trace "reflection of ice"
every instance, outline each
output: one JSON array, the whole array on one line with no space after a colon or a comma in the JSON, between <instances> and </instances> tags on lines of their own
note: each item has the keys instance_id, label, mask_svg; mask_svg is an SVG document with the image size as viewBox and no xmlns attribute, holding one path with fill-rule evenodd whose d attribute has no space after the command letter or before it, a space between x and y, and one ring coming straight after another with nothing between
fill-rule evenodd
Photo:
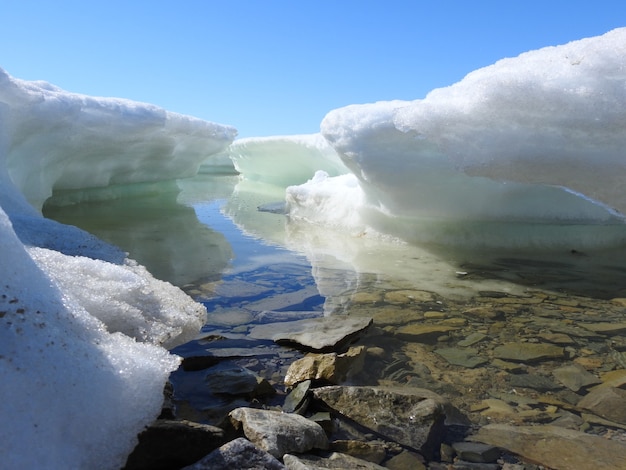
<instances>
[{"instance_id":1,"label":"reflection of ice","mask_svg":"<svg viewBox=\"0 0 626 470\"><path fill-rule=\"evenodd\" d=\"M86 202L69 206L54 206L54 199L45 206L45 215L70 225L76 225L117 246L130 253L133 258L145 266L156 277L180 286L200 280L216 280L231 258L231 248L223 234L212 230L199 222L193 209L177 202L178 187L166 192L158 192L136 197L120 198L102 202Z\"/></svg>"}]
</instances>

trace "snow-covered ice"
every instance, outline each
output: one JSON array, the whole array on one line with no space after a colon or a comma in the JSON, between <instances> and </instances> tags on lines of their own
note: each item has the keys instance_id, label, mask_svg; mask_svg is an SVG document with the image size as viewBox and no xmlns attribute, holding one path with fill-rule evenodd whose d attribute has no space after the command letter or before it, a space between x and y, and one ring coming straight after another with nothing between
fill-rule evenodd
<instances>
[{"instance_id":1,"label":"snow-covered ice","mask_svg":"<svg viewBox=\"0 0 626 470\"><path fill-rule=\"evenodd\" d=\"M3 468L121 468L135 444L137 434L159 414L163 399L163 387L171 371L177 367L180 360L165 349L193 338L205 322L206 309L170 284L158 280L120 250L75 227L66 226L42 217L39 212L45 200L56 190L107 187L107 194L128 191L124 185L173 179L193 175L207 158L223 152L237 134L234 128L171 113L150 105L125 100L90 97L66 92L47 83L19 81L0 69L0 321L0 408L3 419L0 425L0 451Z\"/></svg>"},{"instance_id":2,"label":"snow-covered ice","mask_svg":"<svg viewBox=\"0 0 626 470\"><path fill-rule=\"evenodd\" d=\"M321 131L357 180L362 193L352 191L363 203L346 198L346 177L314 178L307 184L288 189L287 196L292 216L318 224L337 225L337 215L352 205L358 213L343 222L357 224L348 230L359 233L368 227L409 240L459 243L470 239L471 223L480 224L474 241L487 244L500 242L492 236L500 229L508 230L512 223L546 225L529 231L527 236L501 237L504 243L559 243L568 242L591 243L598 240L598 230L588 229L590 224L622 224L626 206L626 188L623 183L626 173L626 50L626 27L601 36L525 53L473 72L454 85L432 91L422 100L384 102L351 106L331 111L322 122ZM548 232L547 226L585 225L586 229L570 233ZM622 232L609 229L605 242L612 243L625 240ZM462 221L462 233L453 225ZM314 211L316 204L325 210Z\"/></svg>"}]
</instances>

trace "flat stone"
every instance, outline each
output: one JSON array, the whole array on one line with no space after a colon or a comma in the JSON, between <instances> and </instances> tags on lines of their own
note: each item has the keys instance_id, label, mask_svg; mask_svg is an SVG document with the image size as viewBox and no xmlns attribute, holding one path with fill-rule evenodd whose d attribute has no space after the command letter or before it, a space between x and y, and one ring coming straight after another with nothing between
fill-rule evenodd
<instances>
[{"instance_id":1,"label":"flat stone","mask_svg":"<svg viewBox=\"0 0 626 470\"><path fill-rule=\"evenodd\" d=\"M413 323L399 328L396 331L396 336L407 341L412 341L419 342L436 340L435 339L439 336L443 335L451 331L458 329L457 327L446 325L437 325L417 323Z\"/></svg>"},{"instance_id":2,"label":"flat stone","mask_svg":"<svg viewBox=\"0 0 626 470\"><path fill-rule=\"evenodd\" d=\"M275 389L265 380L250 370L232 363L226 362L208 369L204 379L212 393L219 394L260 396L261 395L272 395L276 393Z\"/></svg>"},{"instance_id":3,"label":"flat stone","mask_svg":"<svg viewBox=\"0 0 626 470\"><path fill-rule=\"evenodd\" d=\"M333 452L325 456L311 455L298 455L286 454L283 459L286 466L289 470L307 470L330 469L347 470L345 469L379 470L385 470L385 468L377 464L360 459L349 455L337 452Z\"/></svg>"},{"instance_id":4,"label":"flat stone","mask_svg":"<svg viewBox=\"0 0 626 470\"><path fill-rule=\"evenodd\" d=\"M526 343L520 342L518 343L508 343L494 348L494 357L504 360L520 362L532 362L553 359L559 359L564 357L565 353L562 347L550 344L536 343Z\"/></svg>"},{"instance_id":5,"label":"flat stone","mask_svg":"<svg viewBox=\"0 0 626 470\"><path fill-rule=\"evenodd\" d=\"M408 451L404 451L399 454L395 456L388 460L385 464L387 469L394 470L426 470L427 467L425 465L422 457L418 454L413 452Z\"/></svg>"},{"instance_id":6,"label":"flat stone","mask_svg":"<svg viewBox=\"0 0 626 470\"><path fill-rule=\"evenodd\" d=\"M600 323L581 323L580 326L597 333L610 336L617 335L621 335L626 333L626 322L602 322Z\"/></svg>"},{"instance_id":7,"label":"flat stone","mask_svg":"<svg viewBox=\"0 0 626 470\"><path fill-rule=\"evenodd\" d=\"M473 368L479 365L487 363L490 359L478 356L477 351L473 349L449 348L441 348L434 351L451 364L469 368Z\"/></svg>"},{"instance_id":8,"label":"flat stone","mask_svg":"<svg viewBox=\"0 0 626 470\"><path fill-rule=\"evenodd\" d=\"M230 470L234 469L247 470L286 470L287 468L273 456L259 448L245 438L239 438L230 442L215 450L194 464L183 468L182 470Z\"/></svg>"},{"instance_id":9,"label":"flat stone","mask_svg":"<svg viewBox=\"0 0 626 470\"><path fill-rule=\"evenodd\" d=\"M586 370L585 368L577 364L569 364L553 370L553 374L559 382L560 382L572 391L577 392L582 388L601 383L600 379Z\"/></svg>"},{"instance_id":10,"label":"flat stone","mask_svg":"<svg viewBox=\"0 0 626 470\"><path fill-rule=\"evenodd\" d=\"M285 401L282 407L283 411L287 413L291 413L296 412L299 408L303 406L308 395L308 393L311 387L311 380L306 380L301 382L286 396Z\"/></svg>"},{"instance_id":11,"label":"flat stone","mask_svg":"<svg viewBox=\"0 0 626 470\"><path fill-rule=\"evenodd\" d=\"M191 464L224 444L226 440L222 429L213 426L182 420L157 420L138 436L139 442L128 458L124 470L156 470L176 468Z\"/></svg>"},{"instance_id":12,"label":"flat stone","mask_svg":"<svg viewBox=\"0 0 626 470\"><path fill-rule=\"evenodd\" d=\"M443 438L445 419L468 422L444 397L426 389L406 387L367 387L345 386L330 386L312 390L314 397L336 412L381 435L387 439L420 450L427 458L435 454L439 447Z\"/></svg>"},{"instance_id":13,"label":"flat stone","mask_svg":"<svg viewBox=\"0 0 626 470\"><path fill-rule=\"evenodd\" d=\"M231 411L229 415L235 429L243 428L244 435L257 446L277 458L281 458L284 454L292 452L302 453L315 449L328 449L328 438L320 425L297 414L285 413L278 411L249 408L238 408Z\"/></svg>"},{"instance_id":14,"label":"flat stone","mask_svg":"<svg viewBox=\"0 0 626 470\"><path fill-rule=\"evenodd\" d=\"M408 304L416 302L431 302L435 300L434 296L431 292L415 290L400 290L396 291L390 291L385 293L384 297L384 301L388 303L395 304Z\"/></svg>"},{"instance_id":15,"label":"flat stone","mask_svg":"<svg viewBox=\"0 0 626 470\"><path fill-rule=\"evenodd\" d=\"M458 442L451 445L459 458L465 461L475 463L493 463L500 457L501 453L497 447L491 445L473 442Z\"/></svg>"},{"instance_id":16,"label":"flat stone","mask_svg":"<svg viewBox=\"0 0 626 470\"><path fill-rule=\"evenodd\" d=\"M606 373L601 376L602 383L598 387L610 386L611 387L623 388L626 384L626 369L618 369Z\"/></svg>"},{"instance_id":17,"label":"flat stone","mask_svg":"<svg viewBox=\"0 0 626 470\"><path fill-rule=\"evenodd\" d=\"M542 392L557 390L562 388L562 386L557 384L549 378L541 375L533 374L516 374L509 377L509 382L512 387L525 388L530 388Z\"/></svg>"},{"instance_id":18,"label":"flat stone","mask_svg":"<svg viewBox=\"0 0 626 470\"><path fill-rule=\"evenodd\" d=\"M481 320L495 320L504 318L503 312L490 307L484 307L476 307L464 310L463 313L465 316L469 316Z\"/></svg>"},{"instance_id":19,"label":"flat stone","mask_svg":"<svg viewBox=\"0 0 626 470\"><path fill-rule=\"evenodd\" d=\"M513 426L501 424L492 424L481 427L477 433L468 439L499 447L520 456L529 461L549 468L566 470L570 469L583 470L623 470L626 451L626 444L573 430L554 426Z\"/></svg>"},{"instance_id":20,"label":"flat stone","mask_svg":"<svg viewBox=\"0 0 626 470\"><path fill-rule=\"evenodd\" d=\"M277 343L299 346L306 350L318 352L329 352L341 348L354 340L372 324L372 319L367 317L356 317L336 315L336 316L321 317L294 321L265 324L254 327L248 335L256 339L270 339Z\"/></svg>"},{"instance_id":21,"label":"flat stone","mask_svg":"<svg viewBox=\"0 0 626 470\"><path fill-rule=\"evenodd\" d=\"M315 380L325 382L331 384L338 384L342 382L350 375L356 374L362 370L366 353L364 346L350 348L345 354L328 353L324 354L310 353L300 359L293 362L290 366L285 376L284 381L285 385L290 386L306 380Z\"/></svg>"},{"instance_id":22,"label":"flat stone","mask_svg":"<svg viewBox=\"0 0 626 470\"><path fill-rule=\"evenodd\" d=\"M575 344L575 342L569 335L562 333L540 333L537 337L551 343L559 345L564 345L564 346L568 345Z\"/></svg>"},{"instance_id":23,"label":"flat stone","mask_svg":"<svg viewBox=\"0 0 626 470\"><path fill-rule=\"evenodd\" d=\"M387 446L384 442L378 441L339 440L335 440L330 445L330 450L341 453L350 455L357 458L378 464L380 464L385 459L387 452Z\"/></svg>"},{"instance_id":24,"label":"flat stone","mask_svg":"<svg viewBox=\"0 0 626 470\"><path fill-rule=\"evenodd\" d=\"M626 391L619 388L606 386L595 389L583 397L578 403L578 407L585 409L603 418L622 424L626 424Z\"/></svg>"},{"instance_id":25,"label":"flat stone","mask_svg":"<svg viewBox=\"0 0 626 470\"><path fill-rule=\"evenodd\" d=\"M476 333L472 333L462 340L457 343L458 346L463 347L468 347L473 345L487 338L487 335L482 333L474 332Z\"/></svg>"}]
</instances>

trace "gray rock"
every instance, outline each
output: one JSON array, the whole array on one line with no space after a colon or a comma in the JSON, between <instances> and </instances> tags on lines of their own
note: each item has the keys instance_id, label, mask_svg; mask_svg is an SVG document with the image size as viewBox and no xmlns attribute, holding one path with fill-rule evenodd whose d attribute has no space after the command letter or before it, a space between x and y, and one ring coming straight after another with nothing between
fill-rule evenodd
<instances>
[{"instance_id":1,"label":"gray rock","mask_svg":"<svg viewBox=\"0 0 626 470\"><path fill-rule=\"evenodd\" d=\"M481 427L477 434L471 437L471 440L499 447L543 466L555 469L598 470L623 470L626 451L626 444L572 430L554 426L513 426L501 424L494 424Z\"/></svg>"},{"instance_id":2,"label":"gray rock","mask_svg":"<svg viewBox=\"0 0 626 470\"><path fill-rule=\"evenodd\" d=\"M418 450L431 459L440 446L445 428L446 418L464 420L458 411L446 399L435 393L425 389L406 387L401 388L340 386L330 386L312 390L314 397L336 412L369 429L387 439Z\"/></svg>"},{"instance_id":3,"label":"gray rock","mask_svg":"<svg viewBox=\"0 0 626 470\"><path fill-rule=\"evenodd\" d=\"M451 445L459 458L464 461L476 463L493 463L500 457L501 453L497 447L491 445L472 442L458 442Z\"/></svg>"},{"instance_id":4,"label":"gray rock","mask_svg":"<svg viewBox=\"0 0 626 470\"><path fill-rule=\"evenodd\" d=\"M296 455L286 454L283 459L286 467L290 470L307 470L330 469L337 469L341 470L350 469L377 470L382 470L386 468L377 464L360 459L349 455L336 452L333 452L326 456L308 455Z\"/></svg>"},{"instance_id":5,"label":"gray rock","mask_svg":"<svg viewBox=\"0 0 626 470\"><path fill-rule=\"evenodd\" d=\"M283 411L287 413L291 413L295 412L304 405L310 388L311 388L311 380L306 380L301 382L286 396L285 401L282 407Z\"/></svg>"},{"instance_id":6,"label":"gray rock","mask_svg":"<svg viewBox=\"0 0 626 470\"><path fill-rule=\"evenodd\" d=\"M473 345L481 341L486 338L488 336L482 333L480 333L476 332L469 335L464 339L458 342L457 345L461 347L468 347Z\"/></svg>"},{"instance_id":7,"label":"gray rock","mask_svg":"<svg viewBox=\"0 0 626 470\"><path fill-rule=\"evenodd\" d=\"M552 344L532 343L526 343L521 342L517 343L510 343L494 348L494 357L504 360L520 362L532 362L551 359L559 359L564 357L564 348Z\"/></svg>"},{"instance_id":8,"label":"gray rock","mask_svg":"<svg viewBox=\"0 0 626 470\"><path fill-rule=\"evenodd\" d=\"M478 356L476 350L469 348L465 349L457 348L441 348L434 351L451 364L467 368L473 368L479 365L487 363L490 359Z\"/></svg>"},{"instance_id":9,"label":"gray rock","mask_svg":"<svg viewBox=\"0 0 626 470\"><path fill-rule=\"evenodd\" d=\"M226 444L212 452L194 464L186 467L182 470L230 470L234 469L243 470L284 470L287 468L283 464L270 454L260 449L246 439L242 438L238 438Z\"/></svg>"},{"instance_id":10,"label":"gray rock","mask_svg":"<svg viewBox=\"0 0 626 470\"><path fill-rule=\"evenodd\" d=\"M354 340L372 324L372 319L368 317L337 316L333 316L259 325L252 329L249 336L256 339L270 339L280 344L300 345L304 349L316 352L329 352L344 347Z\"/></svg>"},{"instance_id":11,"label":"gray rock","mask_svg":"<svg viewBox=\"0 0 626 470\"><path fill-rule=\"evenodd\" d=\"M235 429L243 428L244 435L253 443L277 458L281 458L284 454L292 452L302 453L315 449L328 449L328 438L320 425L297 414L283 413L278 411L249 408L236 408L229 415Z\"/></svg>"},{"instance_id":12,"label":"gray rock","mask_svg":"<svg viewBox=\"0 0 626 470\"><path fill-rule=\"evenodd\" d=\"M269 383L250 370L230 362L225 362L210 368L205 375L205 381L212 393L234 395L249 395L253 396L264 395L271 395L277 393Z\"/></svg>"},{"instance_id":13,"label":"gray rock","mask_svg":"<svg viewBox=\"0 0 626 470\"><path fill-rule=\"evenodd\" d=\"M558 368L553 371L553 375L564 385L572 391L577 392L582 388L601 383L601 379L590 373L583 367L577 364L570 364Z\"/></svg>"},{"instance_id":14,"label":"gray rock","mask_svg":"<svg viewBox=\"0 0 626 470\"><path fill-rule=\"evenodd\" d=\"M585 409L605 419L622 424L626 424L626 390L614 387L604 386L593 390L582 398L578 403L578 407Z\"/></svg>"},{"instance_id":15,"label":"gray rock","mask_svg":"<svg viewBox=\"0 0 626 470\"><path fill-rule=\"evenodd\" d=\"M525 388L530 388L542 392L543 392L561 389L564 388L547 377L535 374L515 374L509 376L509 382L512 387Z\"/></svg>"},{"instance_id":16,"label":"gray rock","mask_svg":"<svg viewBox=\"0 0 626 470\"><path fill-rule=\"evenodd\" d=\"M225 443L224 430L213 426L187 421L163 420L157 420L139 435L139 443L128 458L124 470L155 470L176 468L193 463Z\"/></svg>"}]
</instances>

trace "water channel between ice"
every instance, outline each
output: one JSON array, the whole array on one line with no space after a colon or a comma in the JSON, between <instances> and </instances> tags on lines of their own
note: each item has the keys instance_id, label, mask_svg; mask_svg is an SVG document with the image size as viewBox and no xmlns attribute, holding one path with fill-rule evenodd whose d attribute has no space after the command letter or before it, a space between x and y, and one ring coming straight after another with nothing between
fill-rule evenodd
<instances>
[{"instance_id":1,"label":"water channel between ice","mask_svg":"<svg viewBox=\"0 0 626 470\"><path fill-rule=\"evenodd\" d=\"M158 277L179 286L208 308L208 320L197 340L174 350L184 356L202 355L209 349L217 355L222 349L240 359L236 366L255 371L279 388L288 364L298 357L298 352L261 340L250 340L246 333L256 324L291 320L324 315L365 315L373 317L378 332L368 339L370 347L382 347L387 355L377 367L373 362L366 382L375 384L388 379L390 363L402 373L402 382L426 380L425 387L435 388L446 382L446 370L436 373L437 363L428 364L437 380L431 383L409 367L417 350L431 354L440 346L453 346L474 332L485 336L475 354L489 357L501 339L531 341L547 331L567 331L579 321L623 321L623 313L618 307L607 307L608 298L626 297L626 250L622 248L584 253L568 249L548 253L424 248L363 237L352 237L289 222L277 208L283 195L279 189L242 181L235 175L202 175L178 182L168 190L102 201L63 205L66 195L59 195L43 210L46 216L88 230L103 239L121 247ZM208 379L205 371L186 373L178 372L173 377L179 400L190 405L187 417L213 423L234 404L215 391L210 397L199 384L220 382ZM467 402L491 394L497 372L486 373L480 379L471 367L454 372L449 379L454 387L469 380L475 395L458 392ZM406 325L424 321L434 326L447 324L433 344L430 337L423 346L410 340L399 343L393 333ZM609 354L605 340L594 337L573 342L586 353ZM506 317L506 321L469 318L464 312L485 307ZM398 303L393 292L407 293L403 302ZM626 350L626 344L613 344L618 351Z\"/></svg>"}]
</instances>

